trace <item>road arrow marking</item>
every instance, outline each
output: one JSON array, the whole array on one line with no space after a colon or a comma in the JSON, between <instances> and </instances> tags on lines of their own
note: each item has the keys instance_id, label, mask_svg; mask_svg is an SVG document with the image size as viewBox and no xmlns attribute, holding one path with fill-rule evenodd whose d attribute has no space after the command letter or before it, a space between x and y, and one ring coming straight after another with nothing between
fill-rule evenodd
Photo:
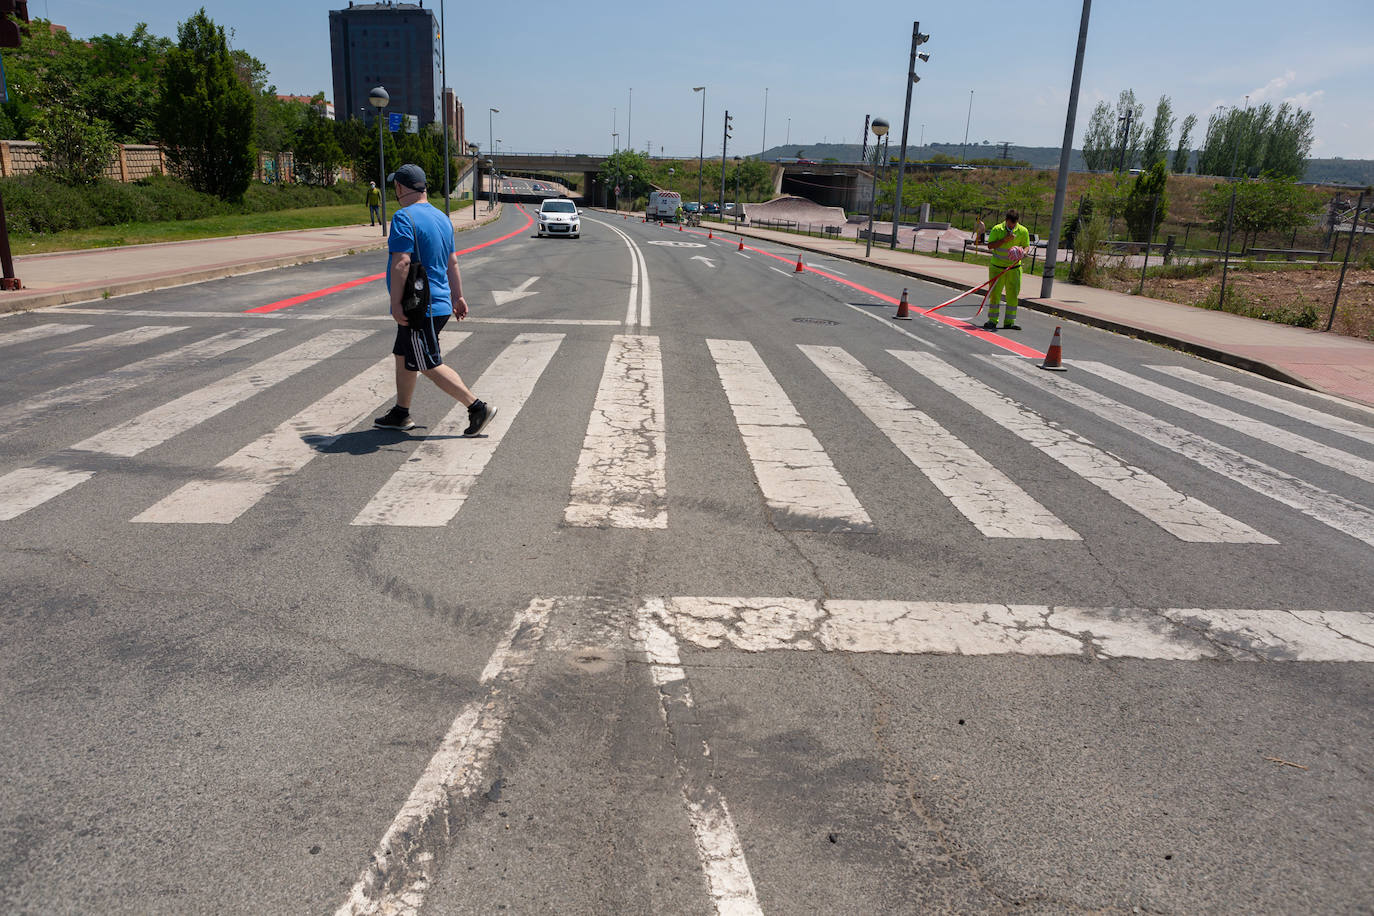
<instances>
[{"instance_id":1,"label":"road arrow marking","mask_svg":"<svg viewBox=\"0 0 1374 916\"><path fill-rule=\"evenodd\" d=\"M712 259L698 255L691 258L693 260L704 262L707 267L711 268L715 268L716 265Z\"/></svg>"},{"instance_id":2,"label":"road arrow marking","mask_svg":"<svg viewBox=\"0 0 1374 916\"><path fill-rule=\"evenodd\" d=\"M538 275L528 279L513 290L493 290L492 294L497 306L538 294L538 291L531 291L527 288L538 280Z\"/></svg>"}]
</instances>

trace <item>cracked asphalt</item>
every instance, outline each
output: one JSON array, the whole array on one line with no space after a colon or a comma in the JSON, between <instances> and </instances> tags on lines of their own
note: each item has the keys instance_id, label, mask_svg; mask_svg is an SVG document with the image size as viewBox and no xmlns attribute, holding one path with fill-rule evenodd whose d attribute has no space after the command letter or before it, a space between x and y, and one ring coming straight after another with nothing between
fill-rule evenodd
<instances>
[{"instance_id":1,"label":"cracked asphalt","mask_svg":"<svg viewBox=\"0 0 1374 916\"><path fill-rule=\"evenodd\" d=\"M0 476L44 463L73 445L332 330L367 332L361 340L131 458L85 457L92 478L4 522L0 633L0 910L9 913L328 913L342 906L460 714L472 705L500 713L415 861L422 913L1369 913L1374 834L1374 663L1374 651L1372 545L1360 538L1374 505L1367 481L1071 365L1091 360L1186 391L1150 366L1184 367L1371 428L1370 413L1140 342L1065 323L1067 379L1120 407L1081 404L999 367L995 345L920 317L898 329L855 313L891 313L860 290L723 242L590 211L640 248L652 285L652 324L634 336L624 325L632 259L624 240L589 219L580 240L515 237L472 256L464 289L478 319L445 358L471 383L523 332L564 336L451 523L426 529L353 522L452 405L422 380L410 432L347 429L231 524L134 524L131 519L376 363L391 347L381 287L352 288L265 316L242 311L379 271L381 255L360 256L0 319L0 335L47 322L87 327L4 350ZM747 439L784 426L815 437L804 466L765 461L785 484L826 462L870 520L857 526L804 486L794 504L765 497ZM747 342L801 420L775 424L737 418L709 341ZM969 517L1018 504L968 462L970 449L1076 537L985 534ZM526 667L493 682L485 676L513 619L536 599L562 597ZM1186 393L1369 461L1371 443L1192 385ZM799 347L840 348L896 395L868 414ZM246 328L278 330L209 359L165 359L156 378L120 369L193 341ZM846 280L929 307L951 292L849 263ZM1112 421L1134 410L1215 450L1212 466ZM161 323L185 330L62 355L57 347ZM937 423L963 450L918 438L910 455L878 425L891 416L897 433ZM1041 348L1061 322L1023 310L1016 340ZM645 654L646 619L676 643L674 664ZM524 221L511 206L498 224L464 234L467 245L499 238ZM1237 481L1260 466L1276 471L1270 492ZM534 278L530 295L496 307L493 295ZM947 371L888 351L929 353L957 371ZM747 388L739 402L756 411L777 405ZM971 320L975 307L953 305L940 314ZM1174 531L1144 513L1178 513ZM502 391L476 392L503 411ZM1139 494L1135 510L1111 486ZM42 401L69 384L74 398Z\"/></svg>"}]
</instances>

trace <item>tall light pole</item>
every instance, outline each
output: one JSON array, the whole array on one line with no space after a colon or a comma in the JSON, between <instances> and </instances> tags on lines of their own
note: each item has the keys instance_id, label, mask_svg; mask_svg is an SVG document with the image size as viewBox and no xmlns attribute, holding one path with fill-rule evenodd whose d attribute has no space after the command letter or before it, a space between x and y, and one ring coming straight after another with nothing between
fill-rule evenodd
<instances>
[{"instance_id":1,"label":"tall light pole","mask_svg":"<svg viewBox=\"0 0 1374 916\"><path fill-rule=\"evenodd\" d=\"M488 152L489 174L493 183L491 199L491 207L494 208L496 197L494 164L491 157L495 155L495 148L493 124L493 114L500 113L500 109L493 107L489 109L489 141Z\"/></svg>"},{"instance_id":2,"label":"tall light pole","mask_svg":"<svg viewBox=\"0 0 1374 916\"><path fill-rule=\"evenodd\" d=\"M961 152L960 163L964 162L969 130L969 126L971 122L971 110L973 102L974 90L970 89L970 99L968 107L968 112L966 118L966 127L963 144L961 148Z\"/></svg>"},{"instance_id":3,"label":"tall light pole","mask_svg":"<svg viewBox=\"0 0 1374 916\"><path fill-rule=\"evenodd\" d=\"M618 132L612 132L613 142L613 153L618 152Z\"/></svg>"},{"instance_id":4,"label":"tall light pole","mask_svg":"<svg viewBox=\"0 0 1374 916\"><path fill-rule=\"evenodd\" d=\"M706 96L706 86L694 87L693 92L702 92L701 125L701 136L699 150L698 183L698 192L697 196L698 216L702 205L702 173L704 162L704 116Z\"/></svg>"},{"instance_id":5,"label":"tall light pole","mask_svg":"<svg viewBox=\"0 0 1374 916\"><path fill-rule=\"evenodd\" d=\"M1062 143L1050 229L1042 274L1041 298L1050 298L1052 291L1066 194L1070 160L1089 20L1091 0L1083 0L1081 19L1067 112L1065 129Z\"/></svg>"},{"instance_id":6,"label":"tall light pole","mask_svg":"<svg viewBox=\"0 0 1374 916\"><path fill-rule=\"evenodd\" d=\"M447 105L446 50L446 37L444 21L445 7L444 0L440 0L441 81L440 99L441 103L441 118L443 127L444 191L445 212L446 216L450 215L450 178L449 129Z\"/></svg>"},{"instance_id":7,"label":"tall light pole","mask_svg":"<svg viewBox=\"0 0 1374 916\"><path fill-rule=\"evenodd\" d=\"M379 178L378 185L381 190L381 220L383 237L387 236L386 195L386 173L384 157L384 151L385 109L389 102L389 93L381 86L377 86L369 92L369 103L377 109L377 114L379 145Z\"/></svg>"},{"instance_id":8,"label":"tall light pole","mask_svg":"<svg viewBox=\"0 0 1374 916\"><path fill-rule=\"evenodd\" d=\"M765 86L765 99L764 103L762 141L760 160L763 160L767 150L766 141L766 136L768 109L768 98L769 88ZM739 203L737 199L736 203L738 208Z\"/></svg>"},{"instance_id":9,"label":"tall light pole","mask_svg":"<svg viewBox=\"0 0 1374 916\"><path fill-rule=\"evenodd\" d=\"M877 153L878 145L889 130L889 123L884 119L880 117L872 120L870 128L878 139L875 145L875 157L868 223L867 242L865 255L866 259L871 254L874 219L874 211L876 203L876 183L878 168L878 160Z\"/></svg>"},{"instance_id":10,"label":"tall light pole","mask_svg":"<svg viewBox=\"0 0 1374 916\"><path fill-rule=\"evenodd\" d=\"M742 211L742 206L739 193L740 169L741 158L738 155L734 157L735 171L735 182L736 190L734 206L736 219L736 227L738 228L740 220L740 214ZM724 215L722 212L722 220Z\"/></svg>"},{"instance_id":11,"label":"tall light pole","mask_svg":"<svg viewBox=\"0 0 1374 916\"><path fill-rule=\"evenodd\" d=\"M477 203L479 195L480 185L479 146L477 143L469 142L467 146L468 151L472 158L471 172L473 183L473 192L472 196L473 206L473 216L474 222L477 218Z\"/></svg>"},{"instance_id":12,"label":"tall light pole","mask_svg":"<svg viewBox=\"0 0 1374 916\"><path fill-rule=\"evenodd\" d=\"M790 145L790 123L791 119L790 116L787 120L787 127L784 146Z\"/></svg>"},{"instance_id":13,"label":"tall light pole","mask_svg":"<svg viewBox=\"0 0 1374 916\"><path fill-rule=\"evenodd\" d=\"M721 184L719 202L720 215L722 222L724 219L724 211L725 171L728 142L732 137L731 131L733 118L726 110L724 118L721 165Z\"/></svg>"},{"instance_id":14,"label":"tall light pole","mask_svg":"<svg viewBox=\"0 0 1374 916\"><path fill-rule=\"evenodd\" d=\"M629 106L627 114L627 130L626 132L627 142L626 146L627 150L633 150L632 137L632 117L633 95L633 88L629 87Z\"/></svg>"},{"instance_id":15,"label":"tall light pole","mask_svg":"<svg viewBox=\"0 0 1374 916\"><path fill-rule=\"evenodd\" d=\"M894 203L894 214L890 244L890 250L896 250L901 211L903 202L903 186L907 155L908 131L912 91L915 84L920 78L914 70L918 57L923 63L929 61L930 54L918 51L918 47L929 40L930 36L919 31L919 20L913 24L904 114L901 142L900 161L896 187L896 197Z\"/></svg>"}]
</instances>

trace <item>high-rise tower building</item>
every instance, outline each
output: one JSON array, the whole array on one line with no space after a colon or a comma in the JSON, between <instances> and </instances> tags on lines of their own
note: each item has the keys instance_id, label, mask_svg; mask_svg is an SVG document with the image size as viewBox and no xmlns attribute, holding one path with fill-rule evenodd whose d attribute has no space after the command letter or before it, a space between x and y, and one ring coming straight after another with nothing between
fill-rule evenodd
<instances>
[{"instance_id":1,"label":"high-rise tower building","mask_svg":"<svg viewBox=\"0 0 1374 916\"><path fill-rule=\"evenodd\" d=\"M349 8L329 11L335 110L339 119L361 117L371 124L376 112L367 100L373 87L383 86L391 96L386 112L416 115L420 125L440 121L442 108L441 51L438 24L434 12L420 3L385 2L349 4Z\"/></svg>"}]
</instances>

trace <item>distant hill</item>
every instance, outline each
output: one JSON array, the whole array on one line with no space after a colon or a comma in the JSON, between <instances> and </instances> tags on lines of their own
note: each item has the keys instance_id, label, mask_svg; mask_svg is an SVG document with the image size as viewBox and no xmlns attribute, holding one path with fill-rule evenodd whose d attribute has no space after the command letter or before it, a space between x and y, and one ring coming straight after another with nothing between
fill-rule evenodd
<instances>
[{"instance_id":1,"label":"distant hill","mask_svg":"<svg viewBox=\"0 0 1374 916\"><path fill-rule=\"evenodd\" d=\"M1303 181L1313 183L1363 185L1374 185L1374 160L1330 158L1309 160ZM844 163L861 162L862 147L857 144L822 144L775 146L763 154L766 160L781 158L804 158L819 161L830 159ZM1060 152L1058 147L1033 147L1010 145L1005 152L1006 159L1028 161L1033 169L1057 169ZM938 154L959 158L963 145L956 143L930 143L922 147L908 146L908 161L921 161ZM966 159L1003 158L1003 149L1000 145L970 143L965 153ZM1085 167L1080 151L1076 149L1071 154L1070 171L1084 171ZM1197 160L1194 153L1189 166ZM894 147L892 156L899 153Z\"/></svg>"}]
</instances>

